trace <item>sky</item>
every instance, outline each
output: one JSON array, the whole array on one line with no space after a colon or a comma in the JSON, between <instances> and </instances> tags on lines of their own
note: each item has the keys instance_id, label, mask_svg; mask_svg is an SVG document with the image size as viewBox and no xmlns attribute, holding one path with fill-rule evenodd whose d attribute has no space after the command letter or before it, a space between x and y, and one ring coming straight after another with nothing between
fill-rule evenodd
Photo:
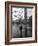
<instances>
[{"instance_id":1,"label":"sky","mask_svg":"<svg viewBox=\"0 0 38 46\"><path fill-rule=\"evenodd\" d=\"M12 16L13 20L16 20L22 17L23 20L24 18L24 10L26 9L22 8L12 8Z\"/></svg>"},{"instance_id":2,"label":"sky","mask_svg":"<svg viewBox=\"0 0 38 46\"><path fill-rule=\"evenodd\" d=\"M26 8L17 8L13 7L12 10L12 19L14 20L21 19L19 18L24 19L25 11L24 13L25 9ZM27 8L27 19L29 19L29 18L32 14L32 9L31 8Z\"/></svg>"}]
</instances>

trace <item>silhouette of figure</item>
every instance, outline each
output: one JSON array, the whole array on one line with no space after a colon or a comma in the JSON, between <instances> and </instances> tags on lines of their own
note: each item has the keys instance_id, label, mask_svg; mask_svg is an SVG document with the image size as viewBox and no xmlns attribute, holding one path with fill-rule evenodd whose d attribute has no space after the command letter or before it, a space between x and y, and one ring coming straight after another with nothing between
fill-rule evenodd
<instances>
[{"instance_id":1,"label":"silhouette of figure","mask_svg":"<svg viewBox=\"0 0 38 46\"><path fill-rule=\"evenodd\" d=\"M22 26L20 26L20 37L22 37Z\"/></svg>"}]
</instances>

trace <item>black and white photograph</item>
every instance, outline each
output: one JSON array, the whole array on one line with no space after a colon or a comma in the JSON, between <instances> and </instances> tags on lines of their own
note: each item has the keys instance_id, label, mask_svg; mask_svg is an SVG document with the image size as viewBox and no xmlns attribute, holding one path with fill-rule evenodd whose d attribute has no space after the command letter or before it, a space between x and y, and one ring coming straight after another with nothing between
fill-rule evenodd
<instances>
[{"instance_id":1,"label":"black and white photograph","mask_svg":"<svg viewBox=\"0 0 38 46\"><path fill-rule=\"evenodd\" d=\"M12 7L12 12L11 10L12 14L11 21L11 27L12 25L11 30L12 28L11 32L12 38L21 38L32 37L32 8L34 7L27 7L23 8L19 7Z\"/></svg>"}]
</instances>

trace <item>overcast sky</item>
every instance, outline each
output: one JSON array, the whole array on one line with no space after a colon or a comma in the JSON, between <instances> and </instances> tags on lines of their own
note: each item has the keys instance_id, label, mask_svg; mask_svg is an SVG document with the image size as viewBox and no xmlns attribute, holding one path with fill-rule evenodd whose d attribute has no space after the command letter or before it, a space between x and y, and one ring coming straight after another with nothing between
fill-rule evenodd
<instances>
[{"instance_id":1,"label":"overcast sky","mask_svg":"<svg viewBox=\"0 0 38 46\"><path fill-rule=\"evenodd\" d=\"M13 11L12 16L13 20L16 20L22 17L23 20L24 18L24 8L12 8L12 13Z\"/></svg>"},{"instance_id":2,"label":"overcast sky","mask_svg":"<svg viewBox=\"0 0 38 46\"><path fill-rule=\"evenodd\" d=\"M25 11L24 13L25 9L26 8L14 8L16 7L12 8L12 19L15 20L19 19L19 18L24 19ZM32 14L32 9L31 8L27 8L27 16L28 20L29 18ZM21 17L22 17L23 18L21 18Z\"/></svg>"},{"instance_id":3,"label":"overcast sky","mask_svg":"<svg viewBox=\"0 0 38 46\"><path fill-rule=\"evenodd\" d=\"M32 16L32 8L27 8L27 18L29 19L30 16Z\"/></svg>"}]
</instances>

